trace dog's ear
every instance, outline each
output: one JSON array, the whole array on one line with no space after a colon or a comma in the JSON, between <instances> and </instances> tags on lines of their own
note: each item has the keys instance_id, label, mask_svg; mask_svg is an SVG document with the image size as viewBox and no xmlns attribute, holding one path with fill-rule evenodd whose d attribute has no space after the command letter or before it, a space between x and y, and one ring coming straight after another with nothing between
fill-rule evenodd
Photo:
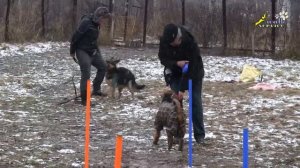
<instances>
[{"instance_id":1,"label":"dog's ear","mask_svg":"<svg viewBox=\"0 0 300 168\"><path fill-rule=\"evenodd\" d=\"M114 60L113 63L116 64L120 62L120 60Z\"/></svg>"},{"instance_id":2,"label":"dog's ear","mask_svg":"<svg viewBox=\"0 0 300 168\"><path fill-rule=\"evenodd\" d=\"M113 62L109 60L106 60L108 70L113 69L115 66Z\"/></svg>"},{"instance_id":3,"label":"dog's ear","mask_svg":"<svg viewBox=\"0 0 300 168\"><path fill-rule=\"evenodd\" d=\"M165 90L167 91L164 91L162 95L161 94L162 101L166 101L171 102L172 100L171 96L172 96L173 91L169 90Z\"/></svg>"},{"instance_id":4,"label":"dog's ear","mask_svg":"<svg viewBox=\"0 0 300 168\"><path fill-rule=\"evenodd\" d=\"M166 96L164 95L166 95L164 91L161 95L161 99L163 100Z\"/></svg>"}]
</instances>

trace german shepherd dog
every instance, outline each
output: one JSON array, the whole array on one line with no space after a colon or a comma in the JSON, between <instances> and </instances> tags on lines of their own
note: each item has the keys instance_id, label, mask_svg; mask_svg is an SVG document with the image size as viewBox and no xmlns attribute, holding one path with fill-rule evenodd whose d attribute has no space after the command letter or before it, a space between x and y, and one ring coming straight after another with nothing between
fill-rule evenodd
<instances>
[{"instance_id":1,"label":"german shepherd dog","mask_svg":"<svg viewBox=\"0 0 300 168\"><path fill-rule=\"evenodd\" d=\"M131 93L132 97L133 100L134 96L134 92L142 89L146 86L144 85L140 85L136 83L134 74L129 70L123 67L117 67L117 63L121 62L119 61L121 60L116 60L114 61L105 61L107 62L107 66L106 81L109 86L111 89L111 94L112 98L115 98L115 89L118 88L119 95L117 96L120 98L122 94L122 91L125 87L128 88Z\"/></svg>"},{"instance_id":2,"label":"german shepherd dog","mask_svg":"<svg viewBox=\"0 0 300 168\"><path fill-rule=\"evenodd\" d=\"M177 95L173 92L174 91L169 90L163 93L162 97L162 101L159 107L159 109L156 116L154 125L155 127L155 131L153 143L153 144L157 146L160 135L161 129L162 131L164 127L166 128L168 143L168 150L172 149L173 141L173 137L178 138L179 140L179 145L178 150L182 152L183 146L183 140L186 130L186 117L183 111L181 103L178 99Z\"/></svg>"}]
</instances>

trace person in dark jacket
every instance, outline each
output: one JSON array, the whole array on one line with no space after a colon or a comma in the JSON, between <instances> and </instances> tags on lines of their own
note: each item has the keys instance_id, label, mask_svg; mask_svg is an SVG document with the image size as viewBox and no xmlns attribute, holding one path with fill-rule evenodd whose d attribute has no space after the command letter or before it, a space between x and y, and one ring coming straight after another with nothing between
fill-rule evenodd
<instances>
[{"instance_id":1,"label":"person in dark jacket","mask_svg":"<svg viewBox=\"0 0 300 168\"><path fill-rule=\"evenodd\" d=\"M192 97L192 106L193 110L192 112L194 136L195 139L198 144L204 144L205 133L203 117L202 96L202 86L204 74L204 69L202 59L200 55L200 51L198 46L192 34L182 27L174 24L167 24L164 29L163 34L160 40L159 51L158 55L160 60L161 64L165 66L165 70L164 71L166 83L170 86L172 90L176 92L181 99L183 98L184 91L188 89L188 79L192 79L192 88L193 92ZM187 74L182 74L182 69L187 62L189 65Z\"/></svg>"},{"instance_id":2,"label":"person in dark jacket","mask_svg":"<svg viewBox=\"0 0 300 168\"><path fill-rule=\"evenodd\" d=\"M79 64L81 72L80 90L81 92L81 101L82 105L86 105L86 88L87 80L90 79L91 73L91 64L97 69L97 73L95 78L93 82L93 90L92 94L98 96L106 96L106 94L101 91L101 84L103 81L106 71L106 64L102 57L99 49L97 43L97 41L99 34L100 27L104 19L110 17L110 13L106 7L98 7L94 13L89 15L83 16L79 25L79 26L72 36L70 47L70 54L75 61Z\"/></svg>"}]
</instances>

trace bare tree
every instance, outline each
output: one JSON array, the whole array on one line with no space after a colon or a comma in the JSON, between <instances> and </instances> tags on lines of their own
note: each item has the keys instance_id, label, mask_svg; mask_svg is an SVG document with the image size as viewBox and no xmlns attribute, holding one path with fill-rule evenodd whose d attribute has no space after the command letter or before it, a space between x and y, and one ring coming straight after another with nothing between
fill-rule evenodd
<instances>
[{"instance_id":1,"label":"bare tree","mask_svg":"<svg viewBox=\"0 0 300 168\"><path fill-rule=\"evenodd\" d=\"M112 16L109 21L110 38L112 40L114 37L114 0L109 0L109 10Z\"/></svg>"},{"instance_id":2,"label":"bare tree","mask_svg":"<svg viewBox=\"0 0 300 168\"><path fill-rule=\"evenodd\" d=\"M10 40L9 37L9 19L11 4L11 0L7 0L6 17L5 15L5 33L4 38L5 42L8 42Z\"/></svg>"},{"instance_id":3,"label":"bare tree","mask_svg":"<svg viewBox=\"0 0 300 168\"><path fill-rule=\"evenodd\" d=\"M42 38L45 38L45 0L41 0L41 13L42 27Z\"/></svg>"},{"instance_id":4,"label":"bare tree","mask_svg":"<svg viewBox=\"0 0 300 168\"><path fill-rule=\"evenodd\" d=\"M126 0L125 5L125 24L124 33L124 37L123 38L124 42L126 42L127 32L127 24L128 18L129 4L129 0Z\"/></svg>"},{"instance_id":5,"label":"bare tree","mask_svg":"<svg viewBox=\"0 0 300 168\"><path fill-rule=\"evenodd\" d=\"M148 0L145 0L145 6L144 21L143 36L143 45L144 47L146 43L146 39L147 27L147 23L148 9Z\"/></svg>"},{"instance_id":6,"label":"bare tree","mask_svg":"<svg viewBox=\"0 0 300 168\"><path fill-rule=\"evenodd\" d=\"M182 25L185 25L185 0L181 0L182 2Z\"/></svg>"},{"instance_id":7,"label":"bare tree","mask_svg":"<svg viewBox=\"0 0 300 168\"><path fill-rule=\"evenodd\" d=\"M271 48L273 55L275 52L275 41L276 31L275 27L272 27L271 40ZM272 0L272 10L271 14L272 16L272 20L275 20L276 4L276 0Z\"/></svg>"},{"instance_id":8,"label":"bare tree","mask_svg":"<svg viewBox=\"0 0 300 168\"><path fill-rule=\"evenodd\" d=\"M300 13L300 2L297 0L290 0L291 6L290 4L291 9L290 12L291 12L290 16L292 16L287 20L291 20L290 27L290 33L289 45L294 48L299 50L300 50L300 17L299 19Z\"/></svg>"},{"instance_id":9,"label":"bare tree","mask_svg":"<svg viewBox=\"0 0 300 168\"><path fill-rule=\"evenodd\" d=\"M222 4L223 18L223 46L225 50L227 47L227 27L226 12L226 0L222 0Z\"/></svg>"},{"instance_id":10,"label":"bare tree","mask_svg":"<svg viewBox=\"0 0 300 168\"><path fill-rule=\"evenodd\" d=\"M72 15L72 26L73 30L75 30L77 23L77 0L73 0L73 4Z\"/></svg>"}]
</instances>

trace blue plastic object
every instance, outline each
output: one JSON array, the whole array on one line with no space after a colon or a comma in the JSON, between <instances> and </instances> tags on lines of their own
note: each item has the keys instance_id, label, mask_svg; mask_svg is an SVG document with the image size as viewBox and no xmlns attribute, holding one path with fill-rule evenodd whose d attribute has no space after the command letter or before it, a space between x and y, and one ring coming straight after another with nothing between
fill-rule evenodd
<instances>
[{"instance_id":1,"label":"blue plastic object","mask_svg":"<svg viewBox=\"0 0 300 168\"><path fill-rule=\"evenodd\" d=\"M243 131L243 168L248 168L248 128L244 128Z\"/></svg>"},{"instance_id":2,"label":"blue plastic object","mask_svg":"<svg viewBox=\"0 0 300 168\"><path fill-rule=\"evenodd\" d=\"M187 73L188 71L189 64L187 62L182 69L183 74L184 73Z\"/></svg>"},{"instance_id":3,"label":"blue plastic object","mask_svg":"<svg viewBox=\"0 0 300 168\"><path fill-rule=\"evenodd\" d=\"M192 90L192 81L190 78L189 83L189 141L188 156L188 162L189 168L193 167L192 166L192 150L193 152L192 147L192 93L193 95Z\"/></svg>"}]
</instances>

